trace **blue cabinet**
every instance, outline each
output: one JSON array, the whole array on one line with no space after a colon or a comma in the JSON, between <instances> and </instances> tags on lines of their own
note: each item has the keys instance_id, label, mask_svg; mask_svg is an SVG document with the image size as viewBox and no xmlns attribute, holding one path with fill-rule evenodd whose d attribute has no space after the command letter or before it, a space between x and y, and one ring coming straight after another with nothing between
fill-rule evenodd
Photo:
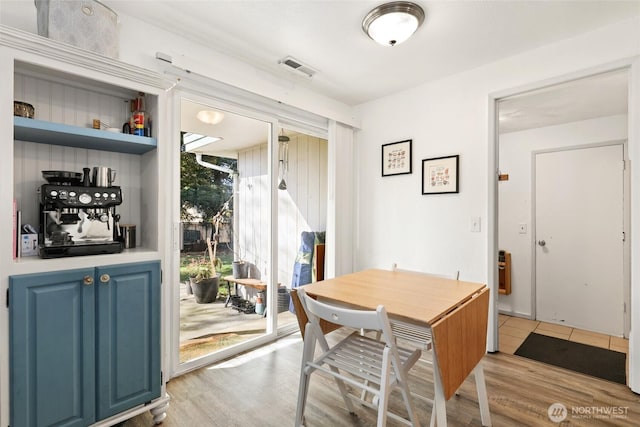
<instances>
[{"instance_id":1,"label":"blue cabinet","mask_svg":"<svg viewBox=\"0 0 640 427\"><path fill-rule=\"evenodd\" d=\"M12 426L85 426L159 397L161 384L160 351L160 262L146 262L51 273L30 274L10 277L10 417Z\"/></svg>"},{"instance_id":2,"label":"blue cabinet","mask_svg":"<svg viewBox=\"0 0 640 427\"><path fill-rule=\"evenodd\" d=\"M94 269L83 269L51 274L34 274L10 277L10 352L11 426L48 426L53 425L76 426L86 426L94 420L95 392L95 288L84 281L93 281Z\"/></svg>"},{"instance_id":3,"label":"blue cabinet","mask_svg":"<svg viewBox=\"0 0 640 427\"><path fill-rule=\"evenodd\" d=\"M96 362L97 400L97 419L103 419L132 407L152 400L160 396L160 282L159 263L146 263L104 267L97 268L97 298L96 313L98 329Z\"/></svg>"}]
</instances>

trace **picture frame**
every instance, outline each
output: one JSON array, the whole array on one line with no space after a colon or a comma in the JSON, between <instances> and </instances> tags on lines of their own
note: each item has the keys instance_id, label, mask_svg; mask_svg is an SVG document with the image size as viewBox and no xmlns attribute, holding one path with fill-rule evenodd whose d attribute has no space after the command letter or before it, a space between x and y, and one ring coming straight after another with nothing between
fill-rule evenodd
<instances>
[{"instance_id":1,"label":"picture frame","mask_svg":"<svg viewBox=\"0 0 640 427\"><path fill-rule=\"evenodd\" d=\"M424 159L422 161L422 194L444 194L459 193L459 155L452 155L443 157Z\"/></svg>"},{"instance_id":2,"label":"picture frame","mask_svg":"<svg viewBox=\"0 0 640 427\"><path fill-rule=\"evenodd\" d=\"M412 139L405 140L382 145L381 151L382 163L382 176L388 176L408 174L412 174Z\"/></svg>"}]
</instances>

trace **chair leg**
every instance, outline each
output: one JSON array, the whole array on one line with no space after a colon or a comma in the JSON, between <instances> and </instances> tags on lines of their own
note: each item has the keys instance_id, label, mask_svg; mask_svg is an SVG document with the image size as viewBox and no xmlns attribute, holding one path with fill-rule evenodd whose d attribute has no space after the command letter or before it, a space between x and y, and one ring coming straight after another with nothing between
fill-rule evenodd
<instances>
[{"instance_id":1,"label":"chair leg","mask_svg":"<svg viewBox=\"0 0 640 427\"><path fill-rule=\"evenodd\" d=\"M355 414L355 409L352 402L350 397L348 395L348 391L344 382L336 376L334 378L345 403L345 405L350 414ZM338 369L334 367L331 367L331 370L335 372L338 375L340 375Z\"/></svg>"},{"instance_id":2,"label":"chair leg","mask_svg":"<svg viewBox=\"0 0 640 427\"><path fill-rule=\"evenodd\" d=\"M401 393L402 393L406 408L409 415L410 422L413 427L420 427L420 423L415 410L415 405L413 404L412 395L408 387L407 378L404 378L401 384L399 384Z\"/></svg>"},{"instance_id":3,"label":"chair leg","mask_svg":"<svg viewBox=\"0 0 640 427\"><path fill-rule=\"evenodd\" d=\"M488 427L492 426L487 394L484 373L483 368L481 362L479 362L474 369L474 374L478 396L482 425Z\"/></svg>"},{"instance_id":4,"label":"chair leg","mask_svg":"<svg viewBox=\"0 0 640 427\"><path fill-rule=\"evenodd\" d=\"M298 395L298 399L296 413L295 426L300 427L304 425L304 411L308 394L310 378L311 372L307 372L306 365L308 361L312 360L315 352L315 346L316 340L313 331L308 323L305 332L305 339L303 342L303 353L301 365L300 379Z\"/></svg>"},{"instance_id":5,"label":"chair leg","mask_svg":"<svg viewBox=\"0 0 640 427\"><path fill-rule=\"evenodd\" d=\"M389 347L384 349L385 354L383 358L382 372L381 376L382 380L380 386L377 412L378 410L377 423L377 427L384 427L386 426L389 397L391 391L390 389L389 378L391 366L389 355Z\"/></svg>"}]
</instances>

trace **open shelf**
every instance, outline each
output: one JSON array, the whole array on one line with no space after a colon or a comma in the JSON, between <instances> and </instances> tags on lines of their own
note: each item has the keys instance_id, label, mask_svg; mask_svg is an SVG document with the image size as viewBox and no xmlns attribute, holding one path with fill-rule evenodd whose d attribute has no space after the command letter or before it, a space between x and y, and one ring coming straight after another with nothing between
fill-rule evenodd
<instances>
[{"instance_id":1,"label":"open shelf","mask_svg":"<svg viewBox=\"0 0 640 427\"><path fill-rule=\"evenodd\" d=\"M135 154L142 154L157 148L157 140L153 138L80 127L21 117L14 117L14 139L18 140L57 145L80 148Z\"/></svg>"}]
</instances>

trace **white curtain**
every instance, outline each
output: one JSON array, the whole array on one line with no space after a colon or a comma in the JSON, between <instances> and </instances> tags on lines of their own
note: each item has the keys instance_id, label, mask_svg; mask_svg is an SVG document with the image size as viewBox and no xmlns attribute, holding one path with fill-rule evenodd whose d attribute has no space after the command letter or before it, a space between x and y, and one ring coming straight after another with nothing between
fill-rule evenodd
<instances>
[{"instance_id":1,"label":"white curtain","mask_svg":"<svg viewBox=\"0 0 640 427\"><path fill-rule=\"evenodd\" d=\"M355 195L354 128L335 121L329 121L328 151L328 201L325 270L325 279L353 272L355 256L355 224L354 220L356 205Z\"/></svg>"}]
</instances>

